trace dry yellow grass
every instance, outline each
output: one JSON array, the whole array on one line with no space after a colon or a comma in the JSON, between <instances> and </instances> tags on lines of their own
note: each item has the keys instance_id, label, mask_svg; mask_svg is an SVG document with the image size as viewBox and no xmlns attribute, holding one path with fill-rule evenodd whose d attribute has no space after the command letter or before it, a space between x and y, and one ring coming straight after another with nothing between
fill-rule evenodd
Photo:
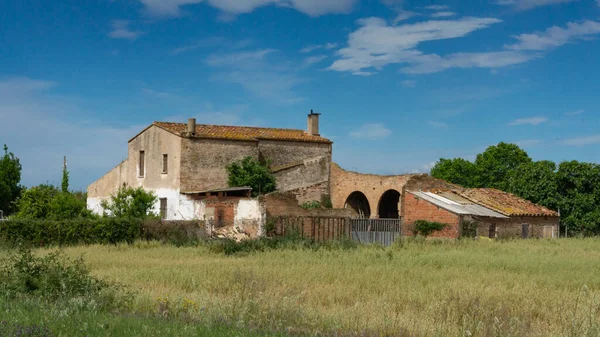
<instances>
[{"instance_id":1,"label":"dry yellow grass","mask_svg":"<svg viewBox=\"0 0 600 337\"><path fill-rule=\"evenodd\" d=\"M132 246L94 246L65 248L65 253L74 256L83 255L94 275L129 285L139 292L132 310L143 312L160 310L166 316L184 310L186 315L231 321L241 325L277 330L350 334L416 336L600 336L600 239L561 239L500 242L475 241L471 242L410 243L394 248L361 247L355 250L280 250L230 257L210 252L206 247L180 248L152 243L139 242Z\"/></svg>"}]
</instances>

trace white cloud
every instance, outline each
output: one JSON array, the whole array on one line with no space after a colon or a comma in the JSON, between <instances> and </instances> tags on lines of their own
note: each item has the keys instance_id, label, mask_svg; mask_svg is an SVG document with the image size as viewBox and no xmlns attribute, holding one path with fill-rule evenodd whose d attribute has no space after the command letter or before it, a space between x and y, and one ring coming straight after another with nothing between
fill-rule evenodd
<instances>
[{"instance_id":1,"label":"white cloud","mask_svg":"<svg viewBox=\"0 0 600 337\"><path fill-rule=\"evenodd\" d=\"M463 37L474 31L486 28L493 24L501 22L501 20L493 18L477 18L469 17L456 20L430 21L394 26L388 25L384 19L372 18L358 20L360 28L349 35L347 47L338 50L339 58L329 68L338 71L363 72L367 69L374 68L378 70L387 64L404 63L422 63L428 56L415 49L422 42Z\"/></svg>"},{"instance_id":2,"label":"white cloud","mask_svg":"<svg viewBox=\"0 0 600 337\"><path fill-rule=\"evenodd\" d=\"M332 49L337 47L339 45L336 43L327 43L323 45L313 45L307 46L301 49L300 52L303 53L309 53L319 49L328 49L326 50Z\"/></svg>"},{"instance_id":3,"label":"white cloud","mask_svg":"<svg viewBox=\"0 0 600 337\"><path fill-rule=\"evenodd\" d=\"M393 21L393 25L395 25L399 22L404 21L416 16L419 16L420 14L415 12L404 10L399 10L397 15L394 19Z\"/></svg>"},{"instance_id":4,"label":"white cloud","mask_svg":"<svg viewBox=\"0 0 600 337\"><path fill-rule=\"evenodd\" d=\"M499 5L511 6L519 10L527 10L543 6L554 5L562 3L566 3L575 1L579 0L499 0L495 3Z\"/></svg>"},{"instance_id":5,"label":"white cloud","mask_svg":"<svg viewBox=\"0 0 600 337\"><path fill-rule=\"evenodd\" d=\"M231 66L239 68L251 68L260 63L264 60L267 55L277 51L274 49L261 49L263 50L235 52L231 53L212 54L206 59L206 63L211 66Z\"/></svg>"},{"instance_id":6,"label":"white cloud","mask_svg":"<svg viewBox=\"0 0 600 337\"><path fill-rule=\"evenodd\" d=\"M571 111L564 114L566 116L575 116L580 115L586 111L582 109L578 109L580 110ZM600 0L597 0L599 1L600 1Z\"/></svg>"},{"instance_id":7,"label":"white cloud","mask_svg":"<svg viewBox=\"0 0 600 337\"><path fill-rule=\"evenodd\" d=\"M321 62L327 58L327 56L325 55L318 55L314 56L310 56L305 58L303 62L303 66L308 67L314 64L320 63Z\"/></svg>"},{"instance_id":8,"label":"white cloud","mask_svg":"<svg viewBox=\"0 0 600 337\"><path fill-rule=\"evenodd\" d=\"M596 144L600 143L600 135L594 135L592 136L588 136L572 138L562 141L563 144L573 146L582 146Z\"/></svg>"},{"instance_id":9,"label":"white cloud","mask_svg":"<svg viewBox=\"0 0 600 337\"><path fill-rule=\"evenodd\" d=\"M381 139L389 137L391 135L392 131L384 126L384 124L380 123L373 123L371 124L363 124L357 129L349 133L350 137L358 139L362 139L373 140Z\"/></svg>"},{"instance_id":10,"label":"white cloud","mask_svg":"<svg viewBox=\"0 0 600 337\"><path fill-rule=\"evenodd\" d=\"M548 121L548 119L544 117L537 116L537 117L520 118L513 121L508 124L508 125L512 126L525 125L530 125L535 126L543 123Z\"/></svg>"},{"instance_id":11,"label":"white cloud","mask_svg":"<svg viewBox=\"0 0 600 337\"><path fill-rule=\"evenodd\" d=\"M112 30L109 34L110 37L116 39L122 39L135 40L143 33L138 31L134 31L129 28L131 22L127 20L113 20L111 23Z\"/></svg>"},{"instance_id":12,"label":"white cloud","mask_svg":"<svg viewBox=\"0 0 600 337\"><path fill-rule=\"evenodd\" d=\"M432 127L435 128L440 129L444 129L448 128L448 125L445 123L437 121L428 121L427 124Z\"/></svg>"},{"instance_id":13,"label":"white cloud","mask_svg":"<svg viewBox=\"0 0 600 337\"><path fill-rule=\"evenodd\" d=\"M527 140L523 140L517 141L514 143L520 147L531 147L539 144L542 143L542 140L536 139L531 139Z\"/></svg>"},{"instance_id":14,"label":"white cloud","mask_svg":"<svg viewBox=\"0 0 600 337\"><path fill-rule=\"evenodd\" d=\"M401 69L403 73L418 74L433 73L452 68L498 68L523 63L539 56L536 55L508 51L501 51L499 52L467 53L456 53L445 56L440 56L435 54L423 55L418 55L409 61L410 65Z\"/></svg>"},{"instance_id":15,"label":"white cloud","mask_svg":"<svg viewBox=\"0 0 600 337\"><path fill-rule=\"evenodd\" d=\"M521 34L516 37L518 41L517 43L505 46L505 48L515 50L538 50L538 51L550 49L558 47L577 39L584 39L596 34L600 33L600 22L592 21L583 21L585 22L577 23L571 22L567 24L566 28L562 28L557 26L550 27L543 32L538 32L530 34Z\"/></svg>"},{"instance_id":16,"label":"white cloud","mask_svg":"<svg viewBox=\"0 0 600 337\"><path fill-rule=\"evenodd\" d=\"M436 18L449 17L454 16L457 14L454 12L444 11L442 12L438 12L431 14L431 17Z\"/></svg>"},{"instance_id":17,"label":"white cloud","mask_svg":"<svg viewBox=\"0 0 600 337\"><path fill-rule=\"evenodd\" d=\"M403 80L401 83L402 86L408 88L414 88L416 86L416 82L413 80Z\"/></svg>"},{"instance_id":18,"label":"white cloud","mask_svg":"<svg viewBox=\"0 0 600 337\"><path fill-rule=\"evenodd\" d=\"M317 16L336 13L347 13L351 11L357 0L205 0L138 0L145 5L148 14L155 17L174 17L182 15L182 6L198 4L204 2L230 15L228 16L252 12L256 8L270 5L274 5L293 8L310 16Z\"/></svg>"},{"instance_id":19,"label":"white cloud","mask_svg":"<svg viewBox=\"0 0 600 337\"><path fill-rule=\"evenodd\" d=\"M429 5L431 6L427 6L424 8L431 10L437 11L441 11L449 9L450 8L446 5Z\"/></svg>"}]
</instances>

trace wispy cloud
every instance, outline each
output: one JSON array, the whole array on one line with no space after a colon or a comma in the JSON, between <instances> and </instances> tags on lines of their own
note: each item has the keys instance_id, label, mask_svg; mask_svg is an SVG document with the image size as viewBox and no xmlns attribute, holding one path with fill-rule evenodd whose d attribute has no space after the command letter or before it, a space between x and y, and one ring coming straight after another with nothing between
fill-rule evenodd
<instances>
[{"instance_id":1,"label":"wispy cloud","mask_svg":"<svg viewBox=\"0 0 600 337\"><path fill-rule=\"evenodd\" d=\"M403 80L401 83L402 86L408 88L414 88L416 85L416 81L412 80Z\"/></svg>"},{"instance_id":2,"label":"wispy cloud","mask_svg":"<svg viewBox=\"0 0 600 337\"><path fill-rule=\"evenodd\" d=\"M578 137L567 139L562 141L563 144L571 146L582 146L596 144L600 143L600 135L594 135L590 136Z\"/></svg>"},{"instance_id":3,"label":"wispy cloud","mask_svg":"<svg viewBox=\"0 0 600 337\"><path fill-rule=\"evenodd\" d=\"M161 18L176 17L182 15L183 9L186 6L202 3L205 3L226 13L226 17L231 18L237 15L251 12L257 8L270 5L275 5L283 7L289 7L301 12L310 16L317 16L335 13L347 13L352 10L357 0L261 0L243 1L221 0L139 0L145 7L146 12L152 16Z\"/></svg>"},{"instance_id":4,"label":"wispy cloud","mask_svg":"<svg viewBox=\"0 0 600 337\"><path fill-rule=\"evenodd\" d=\"M109 34L110 37L116 39L121 39L134 40L138 38L138 37L144 33L137 31L131 30L130 27L131 22L127 20L113 20L111 23L111 31Z\"/></svg>"},{"instance_id":5,"label":"wispy cloud","mask_svg":"<svg viewBox=\"0 0 600 337\"><path fill-rule=\"evenodd\" d=\"M600 22L592 21L586 21L579 23L569 22L565 28L555 26L551 27L542 32L538 32L530 34L523 34L516 36L518 42L514 44L506 45L505 48L515 50L527 50L542 51L558 47L578 39L584 39L600 33Z\"/></svg>"},{"instance_id":6,"label":"wispy cloud","mask_svg":"<svg viewBox=\"0 0 600 337\"><path fill-rule=\"evenodd\" d=\"M562 3L566 3L575 1L579 0L498 0L495 4L507 6L511 6L518 10L527 10L543 6L554 5Z\"/></svg>"},{"instance_id":7,"label":"wispy cloud","mask_svg":"<svg viewBox=\"0 0 600 337\"><path fill-rule=\"evenodd\" d=\"M444 129L448 128L448 125L445 123L437 121L428 121L427 124L432 127L438 129Z\"/></svg>"},{"instance_id":8,"label":"wispy cloud","mask_svg":"<svg viewBox=\"0 0 600 337\"><path fill-rule=\"evenodd\" d=\"M431 10L437 11L441 11L449 9L450 8L446 5L429 5L431 6L427 6L424 8Z\"/></svg>"},{"instance_id":9,"label":"wispy cloud","mask_svg":"<svg viewBox=\"0 0 600 337\"><path fill-rule=\"evenodd\" d=\"M583 109L578 109L580 110L571 111L564 114L566 116L575 116L580 115L586 111ZM597 0L599 1L600 1L600 0Z\"/></svg>"},{"instance_id":10,"label":"wispy cloud","mask_svg":"<svg viewBox=\"0 0 600 337\"><path fill-rule=\"evenodd\" d=\"M328 50L336 48L339 45L336 43L325 43L327 44L317 45L313 45L307 46L301 49L300 52L303 53L310 53L317 50L321 49L325 49Z\"/></svg>"},{"instance_id":11,"label":"wispy cloud","mask_svg":"<svg viewBox=\"0 0 600 337\"><path fill-rule=\"evenodd\" d=\"M315 56L310 56L305 58L303 62L303 66L308 67L315 64L319 63L326 59L328 57L325 55L317 55Z\"/></svg>"},{"instance_id":12,"label":"wispy cloud","mask_svg":"<svg viewBox=\"0 0 600 337\"><path fill-rule=\"evenodd\" d=\"M435 18L439 18L455 16L456 14L455 12L445 11L441 12L438 12L431 14L431 17Z\"/></svg>"},{"instance_id":13,"label":"wispy cloud","mask_svg":"<svg viewBox=\"0 0 600 337\"><path fill-rule=\"evenodd\" d=\"M373 123L371 124L363 124L357 129L349 133L350 137L357 139L375 140L382 139L386 138L390 136L392 132L390 129L386 128L384 124L380 123Z\"/></svg>"},{"instance_id":14,"label":"wispy cloud","mask_svg":"<svg viewBox=\"0 0 600 337\"><path fill-rule=\"evenodd\" d=\"M520 118L513 121L508 124L508 125L513 126L526 125L530 125L534 126L547 122L548 120L547 118L539 116L536 117Z\"/></svg>"}]
</instances>

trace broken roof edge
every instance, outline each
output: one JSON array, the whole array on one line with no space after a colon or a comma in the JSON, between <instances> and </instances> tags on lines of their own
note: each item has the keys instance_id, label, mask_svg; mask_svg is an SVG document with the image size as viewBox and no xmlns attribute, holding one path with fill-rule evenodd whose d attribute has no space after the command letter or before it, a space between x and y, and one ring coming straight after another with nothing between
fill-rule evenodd
<instances>
[{"instance_id":1,"label":"broken roof edge","mask_svg":"<svg viewBox=\"0 0 600 337\"><path fill-rule=\"evenodd\" d=\"M200 194L205 193L224 192L245 191L250 191L253 189L250 187L228 187L226 188L220 188L201 191L182 191L179 193L184 194Z\"/></svg>"},{"instance_id":2,"label":"broken roof edge","mask_svg":"<svg viewBox=\"0 0 600 337\"><path fill-rule=\"evenodd\" d=\"M342 171L348 173L356 174L365 176L382 177L387 177L385 178L394 177L413 177L430 176L429 174L425 173L407 173L391 175L383 175L371 173L365 173L354 171L348 170L343 168L338 164L334 162L331 162L332 166L336 166Z\"/></svg>"}]
</instances>

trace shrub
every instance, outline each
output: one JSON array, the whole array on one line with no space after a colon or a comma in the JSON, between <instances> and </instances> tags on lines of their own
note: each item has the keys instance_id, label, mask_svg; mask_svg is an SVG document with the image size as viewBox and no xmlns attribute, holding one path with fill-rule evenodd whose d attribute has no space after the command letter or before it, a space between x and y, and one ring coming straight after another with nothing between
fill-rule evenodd
<instances>
[{"instance_id":1,"label":"shrub","mask_svg":"<svg viewBox=\"0 0 600 337\"><path fill-rule=\"evenodd\" d=\"M170 221L166 222L154 219L156 220L147 220L142 223L141 230L141 238L150 241L154 240L179 246L188 245L194 245L208 238L205 221Z\"/></svg>"},{"instance_id":2,"label":"shrub","mask_svg":"<svg viewBox=\"0 0 600 337\"><path fill-rule=\"evenodd\" d=\"M320 202L315 200L311 201L304 202L301 206L302 208L306 210L317 209L321 208L322 206Z\"/></svg>"},{"instance_id":3,"label":"shrub","mask_svg":"<svg viewBox=\"0 0 600 337\"><path fill-rule=\"evenodd\" d=\"M117 193L111 196L109 201L102 201L101 205L104 210L104 217L129 218L141 219L154 218L157 216L153 211L154 205L157 201L157 196L152 192L145 191L143 188L136 188L128 187L124 184L118 191Z\"/></svg>"},{"instance_id":4,"label":"shrub","mask_svg":"<svg viewBox=\"0 0 600 337\"><path fill-rule=\"evenodd\" d=\"M254 197L272 192L276 190L276 180L269 167L267 162L259 161L251 157L246 157L240 161L234 162L226 166L226 169L228 173L228 183L230 187L252 187L252 194Z\"/></svg>"},{"instance_id":5,"label":"shrub","mask_svg":"<svg viewBox=\"0 0 600 337\"><path fill-rule=\"evenodd\" d=\"M414 222L415 234L419 234L425 237L426 237L432 234L433 232L442 230L448 226L449 225L437 222L433 222L424 220L418 220Z\"/></svg>"},{"instance_id":6,"label":"shrub","mask_svg":"<svg viewBox=\"0 0 600 337\"><path fill-rule=\"evenodd\" d=\"M470 221L464 220L460 222L461 228L461 237L466 238L475 238L477 234L477 231L478 223L474 221Z\"/></svg>"},{"instance_id":7,"label":"shrub","mask_svg":"<svg viewBox=\"0 0 600 337\"><path fill-rule=\"evenodd\" d=\"M94 216L87 208L85 198L81 198L81 192L60 191L56 186L42 184L31 188L24 191L17 204L18 211L15 217L21 219L28 219L63 220L81 218L90 218Z\"/></svg>"},{"instance_id":8,"label":"shrub","mask_svg":"<svg viewBox=\"0 0 600 337\"><path fill-rule=\"evenodd\" d=\"M14 245L20 243L30 244L36 246L57 245L94 244L115 244L121 242L126 242L131 243L140 236L141 226L141 221L136 219L100 218L102 219L86 219L59 221L47 220L37 220L17 219L0 222L0 242L4 242L10 245Z\"/></svg>"},{"instance_id":9,"label":"shrub","mask_svg":"<svg viewBox=\"0 0 600 337\"><path fill-rule=\"evenodd\" d=\"M72 260L59 251L51 253L43 257L37 257L28 249L21 248L8 258L4 260L0 266L0 272L3 276L0 280L0 296L10 300L29 299L40 299L46 301L68 303L69 300L77 298L85 298L93 301L94 305L101 308L106 308L121 304L119 300L126 300L126 297L120 298L121 286L101 280L91 276L82 258Z\"/></svg>"}]
</instances>

